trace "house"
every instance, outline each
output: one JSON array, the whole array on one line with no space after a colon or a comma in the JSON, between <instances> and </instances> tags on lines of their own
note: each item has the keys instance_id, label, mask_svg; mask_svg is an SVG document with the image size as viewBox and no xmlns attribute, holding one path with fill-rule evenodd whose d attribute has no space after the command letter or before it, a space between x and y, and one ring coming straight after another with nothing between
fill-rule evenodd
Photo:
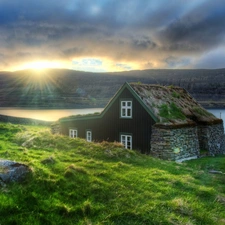
<instances>
[{"instance_id":1,"label":"house","mask_svg":"<svg viewBox=\"0 0 225 225\"><path fill-rule=\"evenodd\" d=\"M62 134L68 135L72 138L80 137L84 138L88 141L95 141L99 142L104 141L115 142L113 141L121 142L125 148L138 150L142 153L151 155L162 159L173 160L184 160L198 157L201 150L207 150L210 155L221 154L225 153L224 130L223 121L214 116L198 104L190 95L187 91L179 87L154 85L134 83L125 83L110 101L101 113L81 116L70 116L59 120L58 128Z\"/></svg>"}]
</instances>

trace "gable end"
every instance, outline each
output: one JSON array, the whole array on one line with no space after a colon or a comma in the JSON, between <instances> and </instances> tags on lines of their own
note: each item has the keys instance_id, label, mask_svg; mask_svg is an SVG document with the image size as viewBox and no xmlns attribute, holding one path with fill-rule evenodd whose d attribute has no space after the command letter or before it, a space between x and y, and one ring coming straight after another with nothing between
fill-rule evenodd
<instances>
[{"instance_id":1,"label":"gable end","mask_svg":"<svg viewBox=\"0 0 225 225\"><path fill-rule=\"evenodd\" d=\"M140 96L136 93L130 85L126 82L116 93L108 103L102 112L98 115L89 115L78 117L72 117L62 118L58 121L63 122L78 120L98 119L102 118L111 107L113 104L124 90L127 89L130 91L130 92L134 97L141 105L147 112L152 118L155 122L158 122L158 120L156 116L154 114L145 104L142 100Z\"/></svg>"}]
</instances>

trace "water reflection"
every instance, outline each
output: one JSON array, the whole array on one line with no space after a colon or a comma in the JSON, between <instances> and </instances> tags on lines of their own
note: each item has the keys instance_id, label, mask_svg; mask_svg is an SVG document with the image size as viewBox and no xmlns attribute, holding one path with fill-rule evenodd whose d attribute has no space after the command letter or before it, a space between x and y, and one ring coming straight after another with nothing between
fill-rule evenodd
<instances>
[{"instance_id":1,"label":"water reflection","mask_svg":"<svg viewBox=\"0 0 225 225\"><path fill-rule=\"evenodd\" d=\"M32 109L12 108L8 108L0 107L0 114L9 116L18 117L29 118L42 120L47 121L55 121L59 119L60 118L73 115L83 114L87 114L91 113L100 112L104 109L103 108L99 108L79 109L48 109L50 110L42 109ZM222 118L225 123L225 109L206 109L213 114L218 118Z\"/></svg>"},{"instance_id":2,"label":"water reflection","mask_svg":"<svg viewBox=\"0 0 225 225\"><path fill-rule=\"evenodd\" d=\"M59 119L60 118L73 115L83 114L87 114L91 113L100 112L104 109L100 108L96 108L82 109L48 109L50 110L42 109L30 109L10 108L0 108L0 114L3 115L11 116L16 117L29 118L47 121L55 121Z\"/></svg>"}]
</instances>

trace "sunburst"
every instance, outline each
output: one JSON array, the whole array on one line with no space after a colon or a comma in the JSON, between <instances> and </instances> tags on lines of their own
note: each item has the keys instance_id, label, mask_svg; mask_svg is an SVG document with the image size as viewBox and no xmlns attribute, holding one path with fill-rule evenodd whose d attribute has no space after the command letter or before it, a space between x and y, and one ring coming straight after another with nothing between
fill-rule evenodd
<instances>
[{"instance_id":1,"label":"sunburst","mask_svg":"<svg viewBox=\"0 0 225 225\"><path fill-rule=\"evenodd\" d=\"M26 63L25 64L21 66L20 70L29 69L35 70L37 71L44 70L50 68L61 68L65 67L62 62L52 61L34 61Z\"/></svg>"}]
</instances>

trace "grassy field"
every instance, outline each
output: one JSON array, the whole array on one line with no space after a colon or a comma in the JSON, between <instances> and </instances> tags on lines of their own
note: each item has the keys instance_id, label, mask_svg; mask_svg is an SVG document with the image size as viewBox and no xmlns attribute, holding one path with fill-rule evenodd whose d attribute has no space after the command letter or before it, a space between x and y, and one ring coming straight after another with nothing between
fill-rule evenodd
<instances>
[{"instance_id":1,"label":"grassy field","mask_svg":"<svg viewBox=\"0 0 225 225\"><path fill-rule=\"evenodd\" d=\"M60 225L74 224L83 225L105 224L110 225L146 225L150 224L211 225L225 224L225 174L211 174L209 170L217 170L225 172L225 156L198 159L182 163L163 161L132 151L123 149L119 143L88 143L81 139L70 139L64 136L51 135L49 128L7 124L1 123L0 128L0 158L14 160L28 165L32 172L23 183L13 183L0 188L0 224L43 225L53 224Z\"/></svg>"}]
</instances>

